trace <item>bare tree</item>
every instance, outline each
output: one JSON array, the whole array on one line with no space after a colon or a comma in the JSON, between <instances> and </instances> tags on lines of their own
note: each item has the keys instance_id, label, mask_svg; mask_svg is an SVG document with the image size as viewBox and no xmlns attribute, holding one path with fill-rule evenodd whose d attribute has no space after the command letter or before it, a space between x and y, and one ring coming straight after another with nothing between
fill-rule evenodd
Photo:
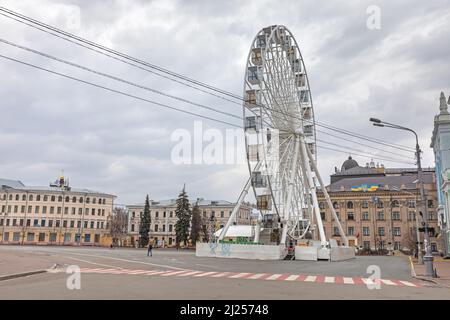
<instances>
[{"instance_id":1,"label":"bare tree","mask_svg":"<svg viewBox=\"0 0 450 320\"><path fill-rule=\"evenodd\" d=\"M113 239L113 243L116 245L121 245L123 240L126 236L128 232L128 216L126 211L122 208L117 207L113 209L113 212L110 225L110 229L111 235Z\"/></svg>"}]
</instances>

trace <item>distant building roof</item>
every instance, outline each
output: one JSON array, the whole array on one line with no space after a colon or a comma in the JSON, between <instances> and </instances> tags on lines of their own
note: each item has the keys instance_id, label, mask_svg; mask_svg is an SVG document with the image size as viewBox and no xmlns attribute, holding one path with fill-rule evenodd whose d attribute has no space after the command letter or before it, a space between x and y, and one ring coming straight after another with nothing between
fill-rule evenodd
<instances>
[{"instance_id":1,"label":"distant building roof","mask_svg":"<svg viewBox=\"0 0 450 320\"><path fill-rule=\"evenodd\" d=\"M200 207L205 206L215 206L219 207L224 206L230 206L230 207L235 205L235 203L229 201L223 200L214 200L198 199L196 200L190 200L191 205L193 205L197 202ZM155 207L169 207L176 206L176 200L178 199L167 199L165 200L151 200L150 202L150 206ZM145 203L143 203L139 204L127 205L129 207L143 207ZM244 203L243 206L245 205Z\"/></svg>"},{"instance_id":2,"label":"distant building roof","mask_svg":"<svg viewBox=\"0 0 450 320\"><path fill-rule=\"evenodd\" d=\"M401 189L417 189L417 183L415 182L417 179L417 175L411 174L407 174L403 175L391 175L381 176L359 177L355 177L343 178L333 183L331 183L328 189L332 192L338 192L351 191L352 187L355 187L363 185L379 185L379 190L386 190L387 187L389 191L394 187ZM424 172L423 179L425 184L430 184L434 183L433 178L432 172Z\"/></svg>"},{"instance_id":3,"label":"distant building roof","mask_svg":"<svg viewBox=\"0 0 450 320\"><path fill-rule=\"evenodd\" d=\"M359 165L356 160L352 159L352 158L350 155L349 158L346 160L344 162L341 167L341 171L345 171L351 169L355 167L359 167Z\"/></svg>"},{"instance_id":4,"label":"distant building roof","mask_svg":"<svg viewBox=\"0 0 450 320\"><path fill-rule=\"evenodd\" d=\"M83 188L78 188L62 189L58 187L48 186L27 186L20 181L14 180L4 179L0 178L0 189L8 188L20 191L41 192L54 192L77 193L94 194L107 196L111 196L116 197L113 195L102 192Z\"/></svg>"},{"instance_id":5,"label":"distant building roof","mask_svg":"<svg viewBox=\"0 0 450 320\"><path fill-rule=\"evenodd\" d=\"M15 188L24 187L24 185L21 181L15 180L6 179L0 178L0 187L3 188L7 187L11 188Z\"/></svg>"}]
</instances>

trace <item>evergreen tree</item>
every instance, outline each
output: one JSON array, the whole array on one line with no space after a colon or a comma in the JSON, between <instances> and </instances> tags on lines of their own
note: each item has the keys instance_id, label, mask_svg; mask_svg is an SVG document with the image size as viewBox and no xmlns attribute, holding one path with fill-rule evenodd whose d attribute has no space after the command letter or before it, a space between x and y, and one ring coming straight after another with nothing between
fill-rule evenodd
<instances>
[{"instance_id":1,"label":"evergreen tree","mask_svg":"<svg viewBox=\"0 0 450 320\"><path fill-rule=\"evenodd\" d=\"M185 185L180 193L176 202L177 206L175 213L178 219L175 226L176 235L176 239L177 243L183 242L186 246L189 235L189 231L191 216L190 206L187 194L185 191Z\"/></svg>"},{"instance_id":2,"label":"evergreen tree","mask_svg":"<svg viewBox=\"0 0 450 320\"><path fill-rule=\"evenodd\" d=\"M192 210L192 216L191 229L190 238L194 244L199 240L202 227L202 221L200 209L197 202L195 204Z\"/></svg>"},{"instance_id":3,"label":"evergreen tree","mask_svg":"<svg viewBox=\"0 0 450 320\"><path fill-rule=\"evenodd\" d=\"M150 209L149 196L147 195L146 197L144 209L142 216L140 220L139 231L140 238L139 239L139 243L140 247L145 247L147 246L149 242L149 238L150 226L151 222Z\"/></svg>"}]
</instances>

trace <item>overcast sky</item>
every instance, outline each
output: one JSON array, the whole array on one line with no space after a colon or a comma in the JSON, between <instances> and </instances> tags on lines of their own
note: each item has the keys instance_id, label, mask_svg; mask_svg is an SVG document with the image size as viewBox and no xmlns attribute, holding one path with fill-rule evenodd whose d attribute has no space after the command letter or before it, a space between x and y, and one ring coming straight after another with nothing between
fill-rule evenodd
<instances>
[{"instance_id":1,"label":"overcast sky","mask_svg":"<svg viewBox=\"0 0 450 320\"><path fill-rule=\"evenodd\" d=\"M368 121L368 117L377 117L417 129L424 154L424 166L434 166L434 159L430 144L434 116L439 110L439 93L450 94L450 1L319 1L315 0L277 1L166 1L97 0L93 1L17 0L2 0L1 5L122 52L226 90L241 95L246 61L251 42L258 31L268 25L281 24L287 26L297 39L308 71L317 121L397 144L414 147L413 136L405 132L372 127ZM175 144L170 138L175 129L184 129L193 132L195 117L169 110L82 84L8 61L0 58L1 81L0 90L0 177L20 180L29 185L46 185L57 178L63 168L73 187L83 187L115 194L119 203L141 203L148 192L152 199L175 198L185 182L191 200L198 197L235 201L248 176L246 165L175 165L171 159L171 151ZM94 69L231 113L241 115L241 107L188 88L97 54L0 16L0 37ZM142 90L117 83L0 43L0 54L8 56L166 104L239 124L239 120L216 114ZM318 153L319 170L325 179L350 155L364 166L370 158L320 149ZM378 155L400 158L411 163L414 154L361 141L397 154L393 155L358 144L347 142L319 133L319 139ZM380 7L380 29L368 29L366 22L370 15L366 11L371 4ZM203 127L225 130L226 125L204 120ZM389 167L401 167L409 165L373 159Z\"/></svg>"}]
</instances>

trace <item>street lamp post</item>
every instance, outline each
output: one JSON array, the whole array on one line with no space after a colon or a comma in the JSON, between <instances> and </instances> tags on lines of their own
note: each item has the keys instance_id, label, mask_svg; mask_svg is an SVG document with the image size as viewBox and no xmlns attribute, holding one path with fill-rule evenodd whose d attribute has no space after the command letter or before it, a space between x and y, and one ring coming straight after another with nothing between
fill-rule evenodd
<instances>
[{"instance_id":1,"label":"street lamp post","mask_svg":"<svg viewBox=\"0 0 450 320\"><path fill-rule=\"evenodd\" d=\"M421 158L420 154L421 152L420 147L418 141L418 137L417 133L413 130L405 127L390 123L374 118L368 119L372 122L374 126L385 127L412 132L415 136L416 140L416 154L419 184L421 200L423 207L423 211L425 227L424 234L425 238L424 242L426 253L423 258L426 269L426 277L433 277L435 276L433 264L433 257L431 253L431 246L428 228L428 217L427 204L422 175Z\"/></svg>"}]
</instances>

